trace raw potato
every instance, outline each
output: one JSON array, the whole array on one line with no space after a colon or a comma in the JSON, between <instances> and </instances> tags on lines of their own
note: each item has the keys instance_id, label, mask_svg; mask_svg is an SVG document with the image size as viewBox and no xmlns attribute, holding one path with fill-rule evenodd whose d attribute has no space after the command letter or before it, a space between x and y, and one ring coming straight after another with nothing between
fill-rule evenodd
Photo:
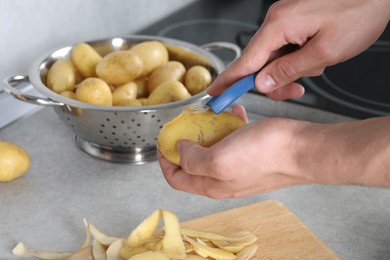
<instances>
[{"instance_id":1,"label":"raw potato","mask_svg":"<svg viewBox=\"0 0 390 260\"><path fill-rule=\"evenodd\" d=\"M141 106L143 105L141 100L137 99L122 99L115 104L113 105L118 106L123 106L136 107Z\"/></svg>"},{"instance_id":2,"label":"raw potato","mask_svg":"<svg viewBox=\"0 0 390 260\"><path fill-rule=\"evenodd\" d=\"M47 84L50 89L57 93L60 93L64 91L73 91L75 85L76 79L75 68L72 62L68 60L64 59L60 59L55 62L50 68L47 75Z\"/></svg>"},{"instance_id":3,"label":"raw potato","mask_svg":"<svg viewBox=\"0 0 390 260\"><path fill-rule=\"evenodd\" d=\"M96 67L96 74L108 84L120 85L131 81L135 79L140 75L143 70L143 62L139 55L132 51L128 50L123 50L119 51L115 51L106 55L99 62Z\"/></svg>"},{"instance_id":4,"label":"raw potato","mask_svg":"<svg viewBox=\"0 0 390 260\"><path fill-rule=\"evenodd\" d=\"M170 61L165 64L159 67L153 71L150 75L148 79L147 85L147 89L148 93L152 93L155 88L161 84L165 82L174 80L178 81L183 82L185 73L186 73L186 70L183 64L179 62L175 61Z\"/></svg>"},{"instance_id":5,"label":"raw potato","mask_svg":"<svg viewBox=\"0 0 390 260\"><path fill-rule=\"evenodd\" d=\"M114 89L113 93L112 91L113 101L113 105L116 106L123 100L134 99L138 98L137 97L137 92L138 92L136 83L135 83L132 81L129 82Z\"/></svg>"},{"instance_id":6,"label":"raw potato","mask_svg":"<svg viewBox=\"0 0 390 260\"><path fill-rule=\"evenodd\" d=\"M192 108L187 108L179 115L164 125L160 131L157 140L157 146L164 157L169 161L177 165L180 165L180 155L177 149L177 145L179 141L185 139L200 144L201 146L208 147L216 143L234 131L245 125L246 123L241 117L229 112L223 112L217 115L210 110L198 111Z\"/></svg>"},{"instance_id":7,"label":"raw potato","mask_svg":"<svg viewBox=\"0 0 390 260\"><path fill-rule=\"evenodd\" d=\"M153 70L168 62L169 58L167 49L165 47L161 42L157 41L146 41L137 44L130 48L131 51L133 51L141 57L143 64L143 70L140 76L146 76L150 74Z\"/></svg>"},{"instance_id":8,"label":"raw potato","mask_svg":"<svg viewBox=\"0 0 390 260\"><path fill-rule=\"evenodd\" d=\"M147 84L148 78L146 77L140 77L142 78L138 78L133 81L137 86L137 98L144 98L148 97L149 94L147 90Z\"/></svg>"},{"instance_id":9,"label":"raw potato","mask_svg":"<svg viewBox=\"0 0 390 260\"><path fill-rule=\"evenodd\" d=\"M102 79L96 78L91 77L84 80L77 86L76 93L76 99L83 102L96 105L108 106L112 106L112 95L110 87Z\"/></svg>"},{"instance_id":10,"label":"raw potato","mask_svg":"<svg viewBox=\"0 0 390 260\"><path fill-rule=\"evenodd\" d=\"M102 58L98 52L88 44L84 43L80 43L75 46L71 52L71 60L76 67L77 69L84 78L93 77L97 76L96 75L96 71L95 70L98 63Z\"/></svg>"},{"instance_id":11,"label":"raw potato","mask_svg":"<svg viewBox=\"0 0 390 260\"><path fill-rule=\"evenodd\" d=\"M170 81L163 83L160 85L149 95L147 104L149 105L153 105L166 103L178 101L186 99L192 96L190 94L188 91L182 83L178 81Z\"/></svg>"},{"instance_id":12,"label":"raw potato","mask_svg":"<svg viewBox=\"0 0 390 260\"><path fill-rule=\"evenodd\" d=\"M59 94L67 98L72 99L76 99L76 94L72 91L64 91Z\"/></svg>"},{"instance_id":13,"label":"raw potato","mask_svg":"<svg viewBox=\"0 0 390 260\"><path fill-rule=\"evenodd\" d=\"M205 67L197 65L190 68L187 72L185 76L184 83L191 95L194 95L199 93L206 89L211 83L212 81L212 77L210 72Z\"/></svg>"},{"instance_id":14,"label":"raw potato","mask_svg":"<svg viewBox=\"0 0 390 260\"><path fill-rule=\"evenodd\" d=\"M193 66L198 65L199 65L203 66L207 68L211 68L212 66L211 62L198 54L191 52L179 47L167 43L163 43L168 51L170 60L175 60L180 62L184 64L187 69L188 69Z\"/></svg>"},{"instance_id":15,"label":"raw potato","mask_svg":"<svg viewBox=\"0 0 390 260\"><path fill-rule=\"evenodd\" d=\"M25 174L28 170L30 166L30 160L29 156L25 150L19 146L15 144L8 142L4 141L0 141L0 182L7 182L12 180Z\"/></svg>"}]
</instances>

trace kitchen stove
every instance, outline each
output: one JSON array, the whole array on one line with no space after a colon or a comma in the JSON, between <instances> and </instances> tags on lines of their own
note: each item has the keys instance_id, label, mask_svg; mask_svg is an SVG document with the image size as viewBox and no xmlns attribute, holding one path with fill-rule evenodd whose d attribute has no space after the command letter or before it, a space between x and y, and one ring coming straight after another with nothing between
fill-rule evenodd
<instances>
[{"instance_id":1,"label":"kitchen stove","mask_svg":"<svg viewBox=\"0 0 390 260\"><path fill-rule=\"evenodd\" d=\"M361 54L345 62L326 68L323 74L317 77L304 78L297 80L305 87L306 93L302 98L288 101L356 118L365 118L390 114L390 27L388 26L382 36L371 47ZM226 41L235 43L242 48L244 48L261 24L268 8L273 1L244 0L240 1L231 0L227 1L210 0L197 2L156 24L141 31L142 34L150 34L179 39L200 45L211 42L220 41ZM228 63L232 60L233 54L221 51L215 53L224 61ZM255 90L251 90L252 93L262 95Z\"/></svg>"}]
</instances>

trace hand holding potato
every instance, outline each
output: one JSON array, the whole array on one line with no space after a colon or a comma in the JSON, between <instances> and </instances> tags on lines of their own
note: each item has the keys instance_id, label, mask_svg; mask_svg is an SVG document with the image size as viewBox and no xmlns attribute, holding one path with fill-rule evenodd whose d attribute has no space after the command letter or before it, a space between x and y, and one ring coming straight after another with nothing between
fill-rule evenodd
<instances>
[{"instance_id":1,"label":"hand holding potato","mask_svg":"<svg viewBox=\"0 0 390 260\"><path fill-rule=\"evenodd\" d=\"M171 163L160 150L158 154L160 166L167 181L173 188L191 193L204 195L213 198L241 197L282 187L289 185L308 182L304 178L288 175L296 170L292 167L287 167L293 165L292 159L294 154L291 150L291 141L292 133L299 130L301 126L293 120L281 119L270 119L268 120L254 122L238 129L210 147L204 147L194 142L184 140L178 143L178 150L180 154L180 166ZM233 108L233 112L245 118L245 111L243 107L237 106ZM280 164L280 158L283 158L284 164Z\"/></svg>"},{"instance_id":2,"label":"hand holding potato","mask_svg":"<svg viewBox=\"0 0 390 260\"><path fill-rule=\"evenodd\" d=\"M179 115L164 125L159 134L157 140L158 147L162 155L168 160L176 165L180 165L180 155L177 149L178 142L182 140L188 140L196 143L204 147L209 147L221 140L228 135L246 124L245 120L232 113L226 112L216 115L211 110L198 111L192 108L188 108Z\"/></svg>"}]
</instances>

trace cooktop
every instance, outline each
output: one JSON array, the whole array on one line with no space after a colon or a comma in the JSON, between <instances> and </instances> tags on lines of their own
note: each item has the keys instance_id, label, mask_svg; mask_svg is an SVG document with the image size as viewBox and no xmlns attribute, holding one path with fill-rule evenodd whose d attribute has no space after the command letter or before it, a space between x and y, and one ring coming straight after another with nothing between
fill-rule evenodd
<instances>
[{"instance_id":1,"label":"cooktop","mask_svg":"<svg viewBox=\"0 0 390 260\"><path fill-rule=\"evenodd\" d=\"M318 77L306 77L298 80L306 89L305 95L301 98L287 101L357 118L365 118L390 114L390 26L387 26L386 30L378 40L369 48L359 55L345 62L329 67ZM269 7L274 1L244 0L200 0L147 28L138 33L149 34L178 39L200 45L211 42L222 41L233 42L243 49L261 24ZM227 65L233 58L231 53L222 51L216 53ZM252 93L262 95L253 88Z\"/></svg>"}]
</instances>

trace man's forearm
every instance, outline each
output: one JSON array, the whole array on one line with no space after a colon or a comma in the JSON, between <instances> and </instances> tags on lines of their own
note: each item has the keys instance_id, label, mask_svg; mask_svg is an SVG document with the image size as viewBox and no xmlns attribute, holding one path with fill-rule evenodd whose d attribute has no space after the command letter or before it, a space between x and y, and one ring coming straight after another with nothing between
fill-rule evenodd
<instances>
[{"instance_id":1,"label":"man's forearm","mask_svg":"<svg viewBox=\"0 0 390 260\"><path fill-rule=\"evenodd\" d=\"M390 117L379 117L370 119L333 124L309 124L300 131L297 143L297 158L298 169L312 176L313 182L328 184L338 184L343 183L375 186L390 187Z\"/></svg>"}]
</instances>

